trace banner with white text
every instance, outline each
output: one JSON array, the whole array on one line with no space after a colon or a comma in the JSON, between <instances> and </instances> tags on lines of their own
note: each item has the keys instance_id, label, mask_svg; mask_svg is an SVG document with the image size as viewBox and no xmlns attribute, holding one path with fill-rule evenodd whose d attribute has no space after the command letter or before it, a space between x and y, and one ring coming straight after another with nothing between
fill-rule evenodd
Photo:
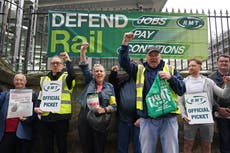
<instances>
[{"instance_id":1,"label":"banner with white text","mask_svg":"<svg viewBox=\"0 0 230 153\"><path fill-rule=\"evenodd\" d=\"M79 57L81 43L88 41L89 45L87 52L87 57L94 57L109 58L118 56L118 50L122 41L124 33L132 31L134 34L134 39L129 43L130 47L129 51L132 58L141 58L145 57L146 48L153 46L159 47L161 51L162 57L167 59L171 58L176 59L187 59L196 57L203 59L207 59L208 55L208 38L207 15L201 14L170 13L142 12L120 11L77 11L49 11L48 20L48 58L58 54L63 51L68 52L71 57Z\"/></svg>"}]
</instances>

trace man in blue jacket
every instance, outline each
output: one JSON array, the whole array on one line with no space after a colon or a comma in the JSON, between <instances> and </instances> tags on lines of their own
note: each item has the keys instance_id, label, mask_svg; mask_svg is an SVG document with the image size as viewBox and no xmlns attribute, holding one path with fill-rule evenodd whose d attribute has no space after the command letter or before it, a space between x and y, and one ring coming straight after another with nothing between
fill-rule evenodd
<instances>
[{"instance_id":1,"label":"man in blue jacket","mask_svg":"<svg viewBox=\"0 0 230 153\"><path fill-rule=\"evenodd\" d=\"M142 153L155 153L157 142L159 137L160 139L163 153L179 153L178 136L178 127L177 116L180 112L179 105L177 105L177 109L171 112L156 118L151 118L148 114L148 110L146 104L146 95L148 94L157 74L159 74L160 79L165 79L169 85L171 91L173 96L174 101L177 102L177 95L183 95L185 91L185 85L182 78L179 74L174 67L167 65L161 58L160 49L153 46L149 46L146 52L146 61L143 65L138 65L134 64L130 61L129 52L129 43L133 38L134 36L132 32L128 32L130 33L125 33L123 39L121 47L119 51L119 62L122 68L131 76L132 76L136 83L136 104L137 112L140 117L140 137L141 149Z\"/></svg>"},{"instance_id":2,"label":"man in blue jacket","mask_svg":"<svg viewBox=\"0 0 230 153\"><path fill-rule=\"evenodd\" d=\"M5 91L4 91L0 93L0 152L3 153L16 153L14 152L21 153L30 153L31 146L32 132L32 122L35 118L35 116L27 117L21 116L23 117L15 118L7 118L7 113L9 105L9 92ZM27 81L25 75L21 74L16 74L14 77L13 82L15 89L25 89L25 86ZM36 94L33 94L33 102L35 102L36 98Z\"/></svg>"}]
</instances>

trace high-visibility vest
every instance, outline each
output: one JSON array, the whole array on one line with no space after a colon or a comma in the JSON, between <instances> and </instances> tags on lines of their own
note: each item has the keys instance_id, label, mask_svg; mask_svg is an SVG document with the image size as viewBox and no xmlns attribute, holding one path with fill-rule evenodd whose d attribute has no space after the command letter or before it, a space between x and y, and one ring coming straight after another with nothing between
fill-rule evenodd
<instances>
[{"instance_id":1,"label":"high-visibility vest","mask_svg":"<svg viewBox=\"0 0 230 153\"><path fill-rule=\"evenodd\" d=\"M143 91L144 83L145 75L144 77L145 70L146 70L144 66L140 64L138 64L138 70L136 76L136 109L141 110L143 110ZM174 67L170 66L166 64L165 63L165 67L164 65L163 71L169 74L173 75L174 73ZM175 102L178 102L178 98L176 94L173 90L171 90L173 98ZM180 108L178 104L177 105L177 110L175 111L170 112L172 113L180 114ZM170 84L167 81L168 85Z\"/></svg>"},{"instance_id":2,"label":"high-visibility vest","mask_svg":"<svg viewBox=\"0 0 230 153\"><path fill-rule=\"evenodd\" d=\"M73 88L75 85L75 80L72 81L72 88L70 89L68 89L68 87L65 80L66 80L67 75L68 75L67 73L63 73L58 79L57 81L62 81L62 90L61 99L60 112L56 113L59 114L70 114L71 112L71 95ZM44 81L51 81L51 79L47 76L43 77L41 77L40 80L40 86L42 87ZM43 116L48 116L50 112L46 112L41 115Z\"/></svg>"}]
</instances>

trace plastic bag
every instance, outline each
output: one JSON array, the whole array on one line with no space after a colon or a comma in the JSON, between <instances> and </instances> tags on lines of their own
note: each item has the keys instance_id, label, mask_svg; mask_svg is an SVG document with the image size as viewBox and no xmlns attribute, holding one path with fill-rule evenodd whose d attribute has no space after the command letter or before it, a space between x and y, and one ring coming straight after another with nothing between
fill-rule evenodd
<instances>
[{"instance_id":1,"label":"plastic bag","mask_svg":"<svg viewBox=\"0 0 230 153\"><path fill-rule=\"evenodd\" d=\"M166 114L177 109L177 106L173 98L170 88L165 79L160 79L159 75L157 75L146 97L146 101L148 113L149 116L153 118L157 118L158 117Z\"/></svg>"}]
</instances>

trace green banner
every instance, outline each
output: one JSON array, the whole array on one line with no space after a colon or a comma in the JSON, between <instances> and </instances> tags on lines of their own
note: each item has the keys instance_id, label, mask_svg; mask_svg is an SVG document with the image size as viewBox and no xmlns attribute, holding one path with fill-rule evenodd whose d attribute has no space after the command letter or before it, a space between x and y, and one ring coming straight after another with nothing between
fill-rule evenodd
<instances>
[{"instance_id":1,"label":"green banner","mask_svg":"<svg viewBox=\"0 0 230 153\"><path fill-rule=\"evenodd\" d=\"M130 43L130 55L134 58L141 58L145 57L146 48L150 46L160 47L163 58L178 59L187 59L196 57L203 59L207 59L208 55L208 39L207 16L203 14L165 13L144 12L122 11L49 11L48 36L48 58L58 54L63 51L68 52L71 57L79 57L81 43L87 41L89 45L87 52L87 57L99 57L103 58L118 57L118 50L120 46L125 32L133 31L134 35L134 39Z\"/></svg>"}]
</instances>

